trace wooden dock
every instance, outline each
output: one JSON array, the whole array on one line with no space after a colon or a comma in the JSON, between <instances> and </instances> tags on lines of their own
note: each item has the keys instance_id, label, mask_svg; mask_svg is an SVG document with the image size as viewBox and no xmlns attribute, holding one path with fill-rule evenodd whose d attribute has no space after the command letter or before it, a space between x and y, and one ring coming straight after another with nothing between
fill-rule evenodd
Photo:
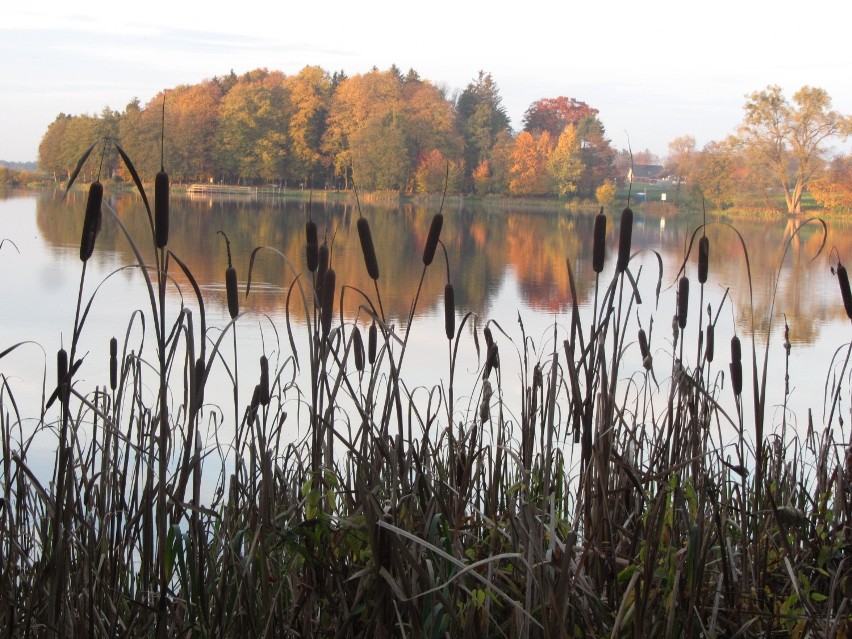
<instances>
[{"instance_id":1,"label":"wooden dock","mask_svg":"<svg viewBox=\"0 0 852 639\"><path fill-rule=\"evenodd\" d=\"M258 187L216 184L192 184L187 187L187 193L191 195L245 195L254 196L258 195L260 189Z\"/></svg>"}]
</instances>

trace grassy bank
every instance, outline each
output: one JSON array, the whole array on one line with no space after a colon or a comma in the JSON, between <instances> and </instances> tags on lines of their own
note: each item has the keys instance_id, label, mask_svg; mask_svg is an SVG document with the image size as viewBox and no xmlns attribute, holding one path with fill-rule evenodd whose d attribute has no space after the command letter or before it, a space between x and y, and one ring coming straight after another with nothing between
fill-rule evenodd
<instances>
[{"instance_id":1,"label":"grassy bank","mask_svg":"<svg viewBox=\"0 0 852 639\"><path fill-rule=\"evenodd\" d=\"M765 355L750 335L716 335L715 321L727 306L706 310L703 297L710 247L697 230L676 280L677 315L643 327L637 321L639 283L657 284L664 274L631 271L632 211L622 213L617 255L605 255L606 219L596 218L592 267L598 275L592 322L581 321L576 303L562 320L567 340L512 342L494 318L479 318L454 305L453 267L439 238L453 216L437 214L425 236L422 259L410 268L446 273L445 352L447 382L414 389L406 383L408 344L417 339L419 290L411 293L411 316L402 332L386 323L377 254L395 247L373 245L368 214L356 222L371 290L351 290L315 223L306 219L305 254L284 256L276 247L258 247L249 260L282 260L288 265L291 308L306 319L307 329L290 320L255 368L236 368L241 313L252 303L251 267L241 288L226 238L222 239L223 278L232 321L223 327L208 327L204 294L181 259L169 251L167 181L158 177L147 237L126 237L149 292L149 308L115 329L116 339L94 355L76 351L92 306L81 296L67 346L47 381L42 406L17 406L13 380L4 380L0 417L0 596L4 636L52 636L622 637L848 636L852 590L852 451L841 416L848 408L846 386L839 381L830 391L831 413L824 428L811 426L796 435L765 420ZM81 292L103 214L121 219L91 186L81 247ZM51 477L41 477L29 448L35 433L56 436ZM214 369L226 369L234 395L210 397L205 384ZM110 359L110 375L102 380L84 374L89 356ZM167 294L177 277L190 283L183 303ZM357 317L343 317L343 297L361 301ZM624 369L625 354L640 352L641 369ZM695 343L684 343L686 326L702 326ZM153 246L156 264L143 261L142 246ZM730 413L719 404L723 394L736 398ZM472 341L476 357L462 361L460 355ZM521 375L505 375L509 361L516 361ZM234 431L228 441L203 435ZM743 402L743 387L752 389L753 404ZM145 340L129 328L144 323ZM305 437L289 438L296 423Z\"/></svg>"}]
</instances>

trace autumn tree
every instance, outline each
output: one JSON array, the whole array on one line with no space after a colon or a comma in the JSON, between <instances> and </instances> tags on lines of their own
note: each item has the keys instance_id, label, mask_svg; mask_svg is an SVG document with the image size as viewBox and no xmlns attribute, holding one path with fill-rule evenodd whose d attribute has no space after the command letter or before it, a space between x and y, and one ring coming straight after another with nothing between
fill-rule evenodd
<instances>
[{"instance_id":1,"label":"autumn tree","mask_svg":"<svg viewBox=\"0 0 852 639\"><path fill-rule=\"evenodd\" d=\"M811 182L809 189L817 202L825 208L833 210L852 210L852 156L848 155L834 158L829 164L824 174Z\"/></svg>"},{"instance_id":2,"label":"autumn tree","mask_svg":"<svg viewBox=\"0 0 852 639\"><path fill-rule=\"evenodd\" d=\"M577 128L574 124L569 124L561 133L558 138L557 144L547 159L547 172L550 179L551 191L559 197L565 197L576 192L578 188L578 183L583 173L585 167L581 156L581 143ZM546 131L541 137L550 135Z\"/></svg>"},{"instance_id":3,"label":"autumn tree","mask_svg":"<svg viewBox=\"0 0 852 639\"><path fill-rule=\"evenodd\" d=\"M166 116L164 136L166 167L174 179L181 181L204 181L216 176L216 137L219 126L219 110L223 92L216 82L206 81L195 85L182 85L166 93ZM161 103L155 99L148 105L157 113L160 109ZM274 126L280 119L271 118L267 120L268 126ZM271 100L278 99L272 95Z\"/></svg>"},{"instance_id":4,"label":"autumn tree","mask_svg":"<svg viewBox=\"0 0 852 639\"><path fill-rule=\"evenodd\" d=\"M697 153L695 137L687 135L678 137L671 141L668 145L668 150L669 154L665 162L666 171L675 178L675 201L677 202L679 198L681 184L692 173Z\"/></svg>"},{"instance_id":5,"label":"autumn tree","mask_svg":"<svg viewBox=\"0 0 852 639\"><path fill-rule=\"evenodd\" d=\"M570 124L578 125L582 120L598 115L598 110L591 107L584 102L564 96L553 98L544 98L533 103L527 110L523 118L523 130L537 135L545 131L549 132L553 140L557 139L565 128Z\"/></svg>"},{"instance_id":6,"label":"autumn tree","mask_svg":"<svg viewBox=\"0 0 852 639\"><path fill-rule=\"evenodd\" d=\"M458 125L464 140L464 160L468 171L473 171L484 160L490 160L492 150L501 133L510 132L510 121L500 95L499 90L490 73L480 71L476 80L470 83L460 95L456 103L456 110Z\"/></svg>"},{"instance_id":7,"label":"autumn tree","mask_svg":"<svg viewBox=\"0 0 852 639\"><path fill-rule=\"evenodd\" d=\"M415 173L416 192L421 193L443 193L446 184L447 193L458 193L460 185L460 161L451 162L436 148L422 157L417 167Z\"/></svg>"},{"instance_id":8,"label":"autumn tree","mask_svg":"<svg viewBox=\"0 0 852 639\"><path fill-rule=\"evenodd\" d=\"M326 129L326 123L332 92L332 80L330 75L319 66L307 66L294 76L287 77L284 82L288 91L291 111L289 115L289 138L291 149L288 173L299 181L325 174L329 167L329 160L322 150L322 138Z\"/></svg>"},{"instance_id":9,"label":"autumn tree","mask_svg":"<svg viewBox=\"0 0 852 639\"><path fill-rule=\"evenodd\" d=\"M733 200L736 186L734 173L736 165L736 156L733 141L729 140L722 142L709 142L697 156L693 169L693 179L691 185L699 195L718 208L723 208Z\"/></svg>"},{"instance_id":10,"label":"autumn tree","mask_svg":"<svg viewBox=\"0 0 852 639\"><path fill-rule=\"evenodd\" d=\"M811 182L820 176L826 163L829 142L834 139L845 139L852 131L852 119L831 109L831 97L822 89L804 86L793 95L792 103L785 98L779 85L772 85L748 96L743 124L739 127L739 136L752 162L767 169L783 192L789 213L801 213L801 196Z\"/></svg>"},{"instance_id":11,"label":"autumn tree","mask_svg":"<svg viewBox=\"0 0 852 639\"><path fill-rule=\"evenodd\" d=\"M545 131L536 140L530 132L524 131L515 138L515 148L513 156L514 162L511 168L511 178L509 184L510 191L513 195L530 196L538 196L546 194L549 190L549 180L550 176L548 162L553 146L550 134Z\"/></svg>"},{"instance_id":12,"label":"autumn tree","mask_svg":"<svg viewBox=\"0 0 852 639\"><path fill-rule=\"evenodd\" d=\"M48 127L40 142L38 150L38 168L45 173L52 175L55 181L61 181L67 178L74 165L67 166L62 156L62 147L67 127L73 116L60 113Z\"/></svg>"},{"instance_id":13,"label":"autumn tree","mask_svg":"<svg viewBox=\"0 0 852 639\"><path fill-rule=\"evenodd\" d=\"M581 119L576 125L577 135L580 147L580 159L583 165L581 174L577 180L577 195L589 198L593 196L598 186L617 177L614 165L615 151L605 133L604 126L597 116L593 114Z\"/></svg>"}]
</instances>

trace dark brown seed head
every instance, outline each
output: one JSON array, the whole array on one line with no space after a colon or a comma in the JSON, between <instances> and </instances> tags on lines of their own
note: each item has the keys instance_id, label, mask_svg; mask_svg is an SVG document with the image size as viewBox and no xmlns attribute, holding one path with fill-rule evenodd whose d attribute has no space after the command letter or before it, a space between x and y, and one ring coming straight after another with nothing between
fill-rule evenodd
<instances>
[{"instance_id":1,"label":"dark brown seed head","mask_svg":"<svg viewBox=\"0 0 852 639\"><path fill-rule=\"evenodd\" d=\"M205 384L205 373L206 369L204 359L199 357L195 363L195 395L196 407L200 407L203 403Z\"/></svg>"},{"instance_id":2,"label":"dark brown seed head","mask_svg":"<svg viewBox=\"0 0 852 639\"><path fill-rule=\"evenodd\" d=\"M632 237L633 211L628 207L623 210L620 223L619 246L616 270L619 274L626 269L630 258L630 254Z\"/></svg>"},{"instance_id":3,"label":"dark brown seed head","mask_svg":"<svg viewBox=\"0 0 852 639\"><path fill-rule=\"evenodd\" d=\"M433 216L431 224L424 249L423 258L424 265L429 266L433 261L440 236L443 223L443 214L438 213Z\"/></svg>"},{"instance_id":4,"label":"dark brown seed head","mask_svg":"<svg viewBox=\"0 0 852 639\"><path fill-rule=\"evenodd\" d=\"M733 390L735 395L738 396L742 393L742 363L739 361L730 362L730 370Z\"/></svg>"},{"instance_id":5,"label":"dark brown seed head","mask_svg":"<svg viewBox=\"0 0 852 639\"><path fill-rule=\"evenodd\" d=\"M93 252L95 244L95 240L101 225L101 211L103 196L103 186L99 181L95 181L90 186L88 196L80 247L80 257L81 261L86 262L91 256Z\"/></svg>"},{"instance_id":6,"label":"dark brown seed head","mask_svg":"<svg viewBox=\"0 0 852 639\"><path fill-rule=\"evenodd\" d=\"M492 332L488 326L483 329L483 333L487 348L490 348L494 342Z\"/></svg>"},{"instance_id":7,"label":"dark brown seed head","mask_svg":"<svg viewBox=\"0 0 852 639\"><path fill-rule=\"evenodd\" d=\"M483 378L486 379L489 377L492 370L499 369L499 351L496 343L492 343L488 350Z\"/></svg>"},{"instance_id":8,"label":"dark brown seed head","mask_svg":"<svg viewBox=\"0 0 852 639\"><path fill-rule=\"evenodd\" d=\"M317 270L319 257L318 254L318 236L316 223L310 220L306 224L306 255L307 265L310 272L314 272Z\"/></svg>"},{"instance_id":9,"label":"dark brown seed head","mask_svg":"<svg viewBox=\"0 0 852 639\"><path fill-rule=\"evenodd\" d=\"M166 246L168 241L169 227L169 192L170 188L168 175L163 171L156 173L155 182L155 231L156 247L161 248Z\"/></svg>"},{"instance_id":10,"label":"dark brown seed head","mask_svg":"<svg viewBox=\"0 0 852 639\"><path fill-rule=\"evenodd\" d=\"M57 383L59 390L58 398L62 403L67 403L69 396L69 387L67 379L69 367L68 352L63 348L58 351L57 356Z\"/></svg>"},{"instance_id":11,"label":"dark brown seed head","mask_svg":"<svg viewBox=\"0 0 852 639\"><path fill-rule=\"evenodd\" d=\"M360 329L356 326L353 331L353 335L352 336L353 342L352 346L354 354L355 367L358 372L363 372L365 365L365 355L363 342Z\"/></svg>"},{"instance_id":12,"label":"dark brown seed head","mask_svg":"<svg viewBox=\"0 0 852 639\"><path fill-rule=\"evenodd\" d=\"M239 298L237 278L237 274L234 267L228 267L226 270L226 290L229 313L232 319L236 318L239 313Z\"/></svg>"},{"instance_id":13,"label":"dark brown seed head","mask_svg":"<svg viewBox=\"0 0 852 639\"><path fill-rule=\"evenodd\" d=\"M733 362L741 362L741 344L739 339L736 335L731 338L731 358Z\"/></svg>"},{"instance_id":14,"label":"dark brown seed head","mask_svg":"<svg viewBox=\"0 0 852 639\"><path fill-rule=\"evenodd\" d=\"M110 341L110 358L109 362L110 368L110 388L114 391L117 387L118 370L117 355L117 340L114 336Z\"/></svg>"},{"instance_id":15,"label":"dark brown seed head","mask_svg":"<svg viewBox=\"0 0 852 639\"><path fill-rule=\"evenodd\" d=\"M688 277L684 276L680 278L677 296L678 308L678 324L681 330L685 329L687 323L689 288L689 282Z\"/></svg>"},{"instance_id":16,"label":"dark brown seed head","mask_svg":"<svg viewBox=\"0 0 852 639\"><path fill-rule=\"evenodd\" d=\"M330 331L334 309L334 300L336 281L336 275L333 268L328 268L324 275L322 287L321 319L322 337L326 338Z\"/></svg>"},{"instance_id":17,"label":"dark brown seed head","mask_svg":"<svg viewBox=\"0 0 852 639\"><path fill-rule=\"evenodd\" d=\"M852 293L850 290L850 284L848 274L846 268L842 265L839 264L837 270L837 274L844 306L847 316L852 320Z\"/></svg>"},{"instance_id":18,"label":"dark brown seed head","mask_svg":"<svg viewBox=\"0 0 852 639\"><path fill-rule=\"evenodd\" d=\"M374 280L379 279L379 270L375 251L368 222L365 218L359 218L357 222L357 228L368 274Z\"/></svg>"},{"instance_id":19,"label":"dark brown seed head","mask_svg":"<svg viewBox=\"0 0 852 639\"><path fill-rule=\"evenodd\" d=\"M259 401L261 405L266 406L270 403L270 385L268 360L265 355L260 357L260 369L261 371L259 387Z\"/></svg>"},{"instance_id":20,"label":"dark brown seed head","mask_svg":"<svg viewBox=\"0 0 852 639\"><path fill-rule=\"evenodd\" d=\"M600 212L596 217L594 222L593 243L593 269L595 273L599 273L603 270L605 255L606 229L606 217L603 213L603 206Z\"/></svg>"},{"instance_id":21,"label":"dark brown seed head","mask_svg":"<svg viewBox=\"0 0 852 639\"><path fill-rule=\"evenodd\" d=\"M712 323L708 323L706 331L705 357L707 361L712 363L714 355L714 338L715 328Z\"/></svg>"},{"instance_id":22,"label":"dark brown seed head","mask_svg":"<svg viewBox=\"0 0 852 639\"><path fill-rule=\"evenodd\" d=\"M698 252L698 277L699 283L703 284L706 283L708 273L709 255L709 240L706 236L702 236L699 241Z\"/></svg>"},{"instance_id":23,"label":"dark brown seed head","mask_svg":"<svg viewBox=\"0 0 852 639\"><path fill-rule=\"evenodd\" d=\"M371 365L375 363L377 351L377 327L374 321L368 331L368 360Z\"/></svg>"},{"instance_id":24,"label":"dark brown seed head","mask_svg":"<svg viewBox=\"0 0 852 639\"><path fill-rule=\"evenodd\" d=\"M449 281L445 287L445 332L448 339L451 340L455 337L455 311L454 290L452 285Z\"/></svg>"},{"instance_id":25,"label":"dark brown seed head","mask_svg":"<svg viewBox=\"0 0 852 639\"><path fill-rule=\"evenodd\" d=\"M640 349L640 353L643 359L644 360L650 353L650 351L646 333L641 327L638 334L638 340Z\"/></svg>"},{"instance_id":26,"label":"dark brown seed head","mask_svg":"<svg viewBox=\"0 0 852 639\"><path fill-rule=\"evenodd\" d=\"M320 296L324 277L329 265L329 249L327 243L323 242L324 243L318 247L318 265L316 271L316 283L317 295Z\"/></svg>"}]
</instances>

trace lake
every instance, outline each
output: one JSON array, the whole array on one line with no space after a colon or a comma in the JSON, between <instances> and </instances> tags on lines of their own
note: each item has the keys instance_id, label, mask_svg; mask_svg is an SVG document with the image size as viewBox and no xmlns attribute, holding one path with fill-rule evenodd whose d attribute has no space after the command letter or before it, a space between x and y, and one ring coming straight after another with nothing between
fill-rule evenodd
<instances>
[{"instance_id":1,"label":"lake","mask_svg":"<svg viewBox=\"0 0 852 639\"><path fill-rule=\"evenodd\" d=\"M832 369L832 358L849 341L850 327L830 265L852 258L852 230L847 222L829 220L823 253L813 259L824 239L821 224L810 223L793 235L799 221L787 218L729 222L712 217L705 230L710 240L709 278L702 291L696 276L697 241L685 269L690 279L689 320L679 344L674 347L672 325L679 272L699 217L646 215L638 205L633 233L633 258L630 263L643 303L630 308L621 373L626 377L643 371L635 337L640 322L650 333L657 380L662 384L670 377L672 353L689 369L696 364L700 310L709 304L717 320L715 370L726 376L730 337L736 332L744 343L745 406L751 406L750 366L752 328L762 363L773 293L777 285L769 344L767 411L769 426L806 424L810 408L815 426L824 424L826 397L846 353L844 349ZM618 245L619 206L608 211L606 266L597 280L591 264L594 214L451 205L444 208L443 244L424 277L401 375L409 389L447 386L450 352L444 332L443 295L448 273L454 287L458 326L465 314L472 313L460 339L455 415L476 409L474 390L482 360L469 329L490 320L501 351L504 398L508 407L521 399L518 380L524 334L535 357L544 359L568 337L573 296L566 261L571 263L582 324L590 325L593 308L612 276ZM79 249L86 193L22 192L0 199L2 231L2 348L27 341L2 359L0 367L21 414L20 437L38 421L42 395L53 392L56 350L70 345L81 272ZM310 209L302 199L174 198L169 248L190 269L204 296L209 344L213 344L230 321L225 297L226 233L243 293L253 249L268 246L289 257L309 291L304 252L304 227ZM404 333L423 269L421 254L435 208L407 204L388 208L364 206L361 213L369 220L380 269L378 289L366 272L356 229L358 209L350 204L314 202L309 213L329 245L339 288L346 283L342 314L365 329L369 320L362 307L368 297L400 335ZM107 209L112 207L150 264L154 264L149 223L138 196L110 194L108 186L103 226L87 270L81 299L92 302L81 334L79 352L85 360L75 378L83 393L107 382L109 338L150 353L156 344L149 318L143 332L142 314L150 314L147 292L128 241ZM240 405L249 402L261 353L291 372L287 325L291 325L303 368L294 378L305 374L306 347L300 334L307 322L293 273L278 252L261 250L254 260L250 295L243 296L234 334L239 345ZM212 370L206 401L232 403L233 346L228 335ZM182 303L192 310L197 325L200 314L191 286L173 260L169 266L168 316L174 319ZM210 427L209 437L225 438L234 421L233 408L222 410L223 423ZM783 412L785 381L784 321L790 336L788 413ZM304 434L297 405L289 422L293 438ZM733 414L731 388L726 381L717 398ZM842 392L840 416L848 422L848 391ZM50 429L34 446L51 450ZM660 263L662 272L659 302L655 299ZM141 389L151 401L157 388ZM287 296L292 287L290 315L286 314Z\"/></svg>"}]
</instances>

